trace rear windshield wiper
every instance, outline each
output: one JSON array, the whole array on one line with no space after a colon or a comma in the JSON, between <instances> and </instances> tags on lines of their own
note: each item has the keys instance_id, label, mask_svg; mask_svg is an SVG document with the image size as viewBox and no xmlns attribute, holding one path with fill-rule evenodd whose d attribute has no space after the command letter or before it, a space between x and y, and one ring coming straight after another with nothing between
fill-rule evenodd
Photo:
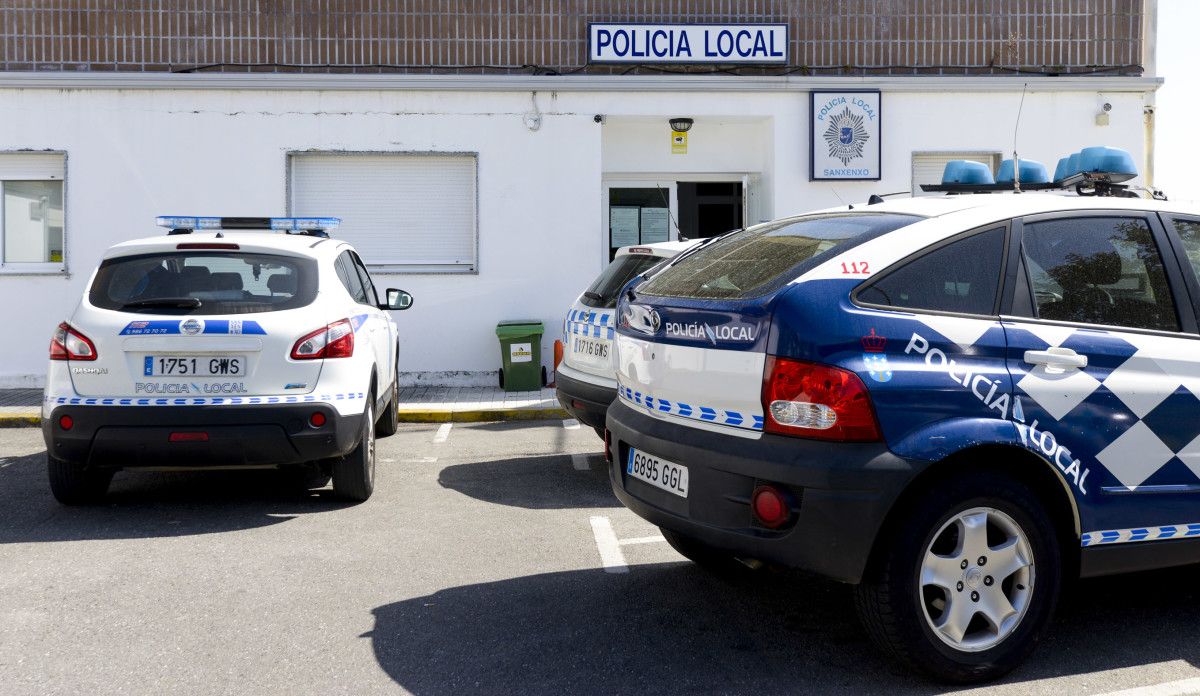
<instances>
[{"instance_id":1,"label":"rear windshield wiper","mask_svg":"<svg viewBox=\"0 0 1200 696\"><path fill-rule=\"evenodd\" d=\"M584 297L595 301L603 302L606 298L598 293L590 291L585 291L583 294Z\"/></svg>"},{"instance_id":2,"label":"rear windshield wiper","mask_svg":"<svg viewBox=\"0 0 1200 696\"><path fill-rule=\"evenodd\" d=\"M135 301L123 304L122 309L157 307L180 308L198 308L202 306L201 300L194 297L176 297L174 298L157 298Z\"/></svg>"}]
</instances>

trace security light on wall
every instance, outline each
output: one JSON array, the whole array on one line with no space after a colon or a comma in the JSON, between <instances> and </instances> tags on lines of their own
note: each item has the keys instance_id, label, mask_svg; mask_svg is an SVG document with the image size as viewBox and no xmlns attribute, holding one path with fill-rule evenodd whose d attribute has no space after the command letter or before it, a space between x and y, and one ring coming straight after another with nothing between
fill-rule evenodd
<instances>
[{"instance_id":1,"label":"security light on wall","mask_svg":"<svg viewBox=\"0 0 1200 696\"><path fill-rule=\"evenodd\" d=\"M669 123L673 131L686 132L690 130L694 122L694 119L686 117L670 118Z\"/></svg>"}]
</instances>

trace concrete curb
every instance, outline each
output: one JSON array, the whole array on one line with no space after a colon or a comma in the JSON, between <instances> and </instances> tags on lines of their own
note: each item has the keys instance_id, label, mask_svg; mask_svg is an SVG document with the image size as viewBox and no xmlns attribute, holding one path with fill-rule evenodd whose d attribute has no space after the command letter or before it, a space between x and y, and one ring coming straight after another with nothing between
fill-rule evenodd
<instances>
[{"instance_id":1,"label":"concrete curb","mask_svg":"<svg viewBox=\"0 0 1200 696\"><path fill-rule=\"evenodd\" d=\"M32 408L30 409L14 409L0 410L0 428L35 427L40 426L40 409Z\"/></svg>"},{"instance_id":2,"label":"concrete curb","mask_svg":"<svg viewBox=\"0 0 1200 696\"><path fill-rule=\"evenodd\" d=\"M497 409L457 410L398 409L398 418L399 422L420 423L509 421L559 419L565 419L570 417L566 411L560 408L503 408Z\"/></svg>"}]
</instances>

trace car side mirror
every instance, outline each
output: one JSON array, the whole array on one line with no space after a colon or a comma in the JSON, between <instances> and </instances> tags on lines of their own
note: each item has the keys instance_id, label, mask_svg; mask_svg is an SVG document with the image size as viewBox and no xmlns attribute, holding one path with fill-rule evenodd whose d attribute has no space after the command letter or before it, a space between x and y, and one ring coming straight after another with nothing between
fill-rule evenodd
<instances>
[{"instance_id":1,"label":"car side mirror","mask_svg":"<svg viewBox=\"0 0 1200 696\"><path fill-rule=\"evenodd\" d=\"M386 303L380 309L393 310L404 310L408 309L412 306L414 299L410 293L399 289L391 288L386 289Z\"/></svg>"}]
</instances>

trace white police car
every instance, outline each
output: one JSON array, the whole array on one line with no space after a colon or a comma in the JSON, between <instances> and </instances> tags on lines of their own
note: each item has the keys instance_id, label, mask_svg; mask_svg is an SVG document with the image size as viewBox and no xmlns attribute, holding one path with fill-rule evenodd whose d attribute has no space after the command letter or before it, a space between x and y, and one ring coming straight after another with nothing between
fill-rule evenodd
<instances>
[{"instance_id":1,"label":"white police car","mask_svg":"<svg viewBox=\"0 0 1200 696\"><path fill-rule=\"evenodd\" d=\"M334 493L347 499L366 500L374 490L375 436L396 432L397 328L387 311L411 307L411 295L391 288L381 303L367 270L351 245L326 236L338 219L161 217L157 223L171 229L170 234L120 243L107 251L74 313L53 333L42 417L51 488L57 500L67 504L91 503L104 495L115 471L130 468L282 467L311 484L322 485L332 477Z\"/></svg>"},{"instance_id":2,"label":"white police car","mask_svg":"<svg viewBox=\"0 0 1200 696\"><path fill-rule=\"evenodd\" d=\"M1200 562L1200 208L1120 196L1128 191L1104 179L1104 168L1083 157L1082 170L1041 183L1021 171L1027 188L1078 187L1094 197L1034 193L911 199L825 211L752 227L702 247L648 280L630 286L619 299L616 342L619 399L607 412L611 486L625 506L657 525L676 550L702 564L721 565L738 558L777 562L857 585L857 608L870 635L904 664L941 679L966 682L993 678L1016 666L1042 635L1067 579ZM980 188L997 189L988 171Z\"/></svg>"},{"instance_id":3,"label":"white police car","mask_svg":"<svg viewBox=\"0 0 1200 696\"><path fill-rule=\"evenodd\" d=\"M612 343L615 325L614 316L617 294L626 283L686 250L700 244L701 240L656 243L623 247L617 250L613 260L571 306L564 324L563 359L556 369L556 395L563 408L581 422L594 428L602 437L606 411L616 396L615 365Z\"/></svg>"}]
</instances>

